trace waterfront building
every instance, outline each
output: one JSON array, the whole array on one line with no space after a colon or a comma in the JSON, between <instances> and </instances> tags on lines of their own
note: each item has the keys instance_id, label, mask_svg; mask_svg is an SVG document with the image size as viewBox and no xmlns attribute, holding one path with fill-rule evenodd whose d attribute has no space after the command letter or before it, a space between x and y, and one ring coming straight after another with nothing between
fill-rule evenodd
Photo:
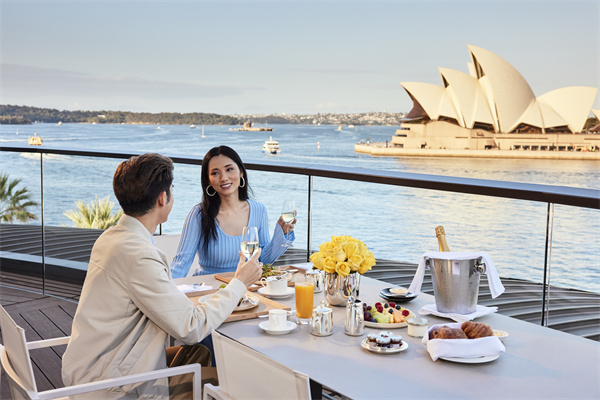
<instances>
[{"instance_id":1,"label":"waterfront building","mask_svg":"<svg viewBox=\"0 0 600 400\"><path fill-rule=\"evenodd\" d=\"M468 45L471 61L468 65L469 74L446 68L439 68L443 85L415 82L400 82L413 101L413 107L392 139L390 147L357 145L356 151L367 152L377 155L465 155L477 151L496 150L496 152L484 152L482 156L532 157L532 151L551 153L536 158L597 158L600 145L600 135L596 134L588 121L591 111L597 117L600 112L592 109L598 88L580 86L557 89L536 97L526 80L512 65L494 53L476 46ZM593 155L583 156L556 155L567 151L597 152ZM444 152L429 152L423 150L451 150ZM515 152L522 150L529 152Z\"/></svg>"}]
</instances>

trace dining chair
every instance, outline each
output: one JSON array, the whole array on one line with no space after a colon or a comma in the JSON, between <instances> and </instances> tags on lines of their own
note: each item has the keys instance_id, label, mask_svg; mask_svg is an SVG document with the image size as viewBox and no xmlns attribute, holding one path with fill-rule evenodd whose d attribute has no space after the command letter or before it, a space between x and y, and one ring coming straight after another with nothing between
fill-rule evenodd
<instances>
[{"instance_id":1,"label":"dining chair","mask_svg":"<svg viewBox=\"0 0 600 400\"><path fill-rule=\"evenodd\" d=\"M87 383L80 384L38 392L29 352L31 350L67 344L70 336L37 341L27 342L24 329L18 326L4 308L0 305L0 327L3 342L0 346L0 364L5 373L9 386L12 399L66 399L74 395L81 395L105 389L189 373L193 373L193 399L201 400L201 364L192 364L176 367L163 369Z\"/></svg>"},{"instance_id":2,"label":"dining chair","mask_svg":"<svg viewBox=\"0 0 600 400\"><path fill-rule=\"evenodd\" d=\"M215 399L219 400L234 399L310 399L310 386L308 376L292 369L248 347L213 330L212 335L216 361L219 386L214 386L208 383L204 387L203 400Z\"/></svg>"}]
</instances>

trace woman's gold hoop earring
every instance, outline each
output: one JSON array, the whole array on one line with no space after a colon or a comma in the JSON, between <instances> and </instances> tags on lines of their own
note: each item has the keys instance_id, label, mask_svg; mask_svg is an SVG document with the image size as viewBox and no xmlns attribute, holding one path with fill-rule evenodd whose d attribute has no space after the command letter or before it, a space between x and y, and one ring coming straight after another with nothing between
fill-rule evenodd
<instances>
[{"instance_id":1,"label":"woman's gold hoop earring","mask_svg":"<svg viewBox=\"0 0 600 400\"><path fill-rule=\"evenodd\" d=\"M245 187L246 183L244 177L242 176L241 175L240 180L242 180L243 184L242 184L238 187L242 188Z\"/></svg>"},{"instance_id":2,"label":"woman's gold hoop earring","mask_svg":"<svg viewBox=\"0 0 600 400\"><path fill-rule=\"evenodd\" d=\"M213 187L213 191L214 191L211 195L209 192L209 188L212 188L212 186L208 185L210 186L207 186L206 190L206 194L211 197L215 196L217 192L216 191Z\"/></svg>"}]
</instances>

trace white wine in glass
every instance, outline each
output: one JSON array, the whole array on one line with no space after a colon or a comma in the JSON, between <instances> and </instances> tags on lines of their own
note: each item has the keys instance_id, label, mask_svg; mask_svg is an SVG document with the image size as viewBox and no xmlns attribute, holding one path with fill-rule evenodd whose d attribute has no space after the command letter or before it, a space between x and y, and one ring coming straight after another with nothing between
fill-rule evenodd
<instances>
[{"instance_id":1,"label":"white wine in glass","mask_svg":"<svg viewBox=\"0 0 600 400\"><path fill-rule=\"evenodd\" d=\"M283 219L283 221L287 224L291 223L297 215L296 211L295 202L292 200L287 200L283 202L281 215ZM291 246L291 242L286 238L286 243L281 246L283 247L287 247ZM290 232L284 232L285 235Z\"/></svg>"},{"instance_id":2,"label":"white wine in glass","mask_svg":"<svg viewBox=\"0 0 600 400\"><path fill-rule=\"evenodd\" d=\"M241 246L241 250L248 260L250 259L254 253L259 247L258 231L256 227L244 227L242 234Z\"/></svg>"}]
</instances>

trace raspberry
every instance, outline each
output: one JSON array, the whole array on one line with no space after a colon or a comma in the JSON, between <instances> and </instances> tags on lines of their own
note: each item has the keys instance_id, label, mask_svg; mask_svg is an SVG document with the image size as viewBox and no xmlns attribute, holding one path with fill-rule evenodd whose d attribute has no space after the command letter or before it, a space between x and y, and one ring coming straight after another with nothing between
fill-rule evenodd
<instances>
[{"instance_id":1,"label":"raspberry","mask_svg":"<svg viewBox=\"0 0 600 400\"><path fill-rule=\"evenodd\" d=\"M375 303L375 307L376 307L382 304L380 302L376 302L378 303Z\"/></svg>"},{"instance_id":2,"label":"raspberry","mask_svg":"<svg viewBox=\"0 0 600 400\"><path fill-rule=\"evenodd\" d=\"M396 306L397 305L393 302L390 302L389 305L391 308L395 308Z\"/></svg>"},{"instance_id":3,"label":"raspberry","mask_svg":"<svg viewBox=\"0 0 600 400\"><path fill-rule=\"evenodd\" d=\"M410 313L409 311L405 309L405 310L402 311L402 315L404 316L408 316Z\"/></svg>"}]
</instances>

